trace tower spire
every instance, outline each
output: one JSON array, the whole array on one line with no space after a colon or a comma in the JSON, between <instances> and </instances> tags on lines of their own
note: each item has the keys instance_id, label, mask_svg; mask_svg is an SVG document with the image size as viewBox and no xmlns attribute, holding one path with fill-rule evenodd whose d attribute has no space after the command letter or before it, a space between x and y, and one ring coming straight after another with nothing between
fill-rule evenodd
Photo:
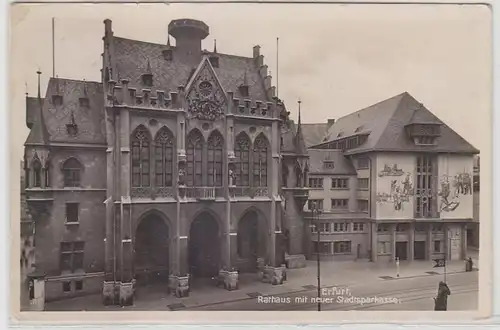
<instances>
[{"instance_id":1,"label":"tower spire","mask_svg":"<svg viewBox=\"0 0 500 330\"><path fill-rule=\"evenodd\" d=\"M299 97L298 104L298 130L301 129L301 104L302 102L300 98Z\"/></svg>"},{"instance_id":2,"label":"tower spire","mask_svg":"<svg viewBox=\"0 0 500 330\"><path fill-rule=\"evenodd\" d=\"M148 57L147 64L147 71L145 71L149 74L150 73L152 73L152 71L150 61Z\"/></svg>"},{"instance_id":3,"label":"tower spire","mask_svg":"<svg viewBox=\"0 0 500 330\"><path fill-rule=\"evenodd\" d=\"M37 72L38 78L38 91L37 93L38 105L37 109L33 109L34 114L34 121L27 139L25 145L46 145L48 141L49 137L49 133L45 124L43 113L43 101L41 95L41 87L40 78L42 73L39 69Z\"/></svg>"},{"instance_id":4,"label":"tower spire","mask_svg":"<svg viewBox=\"0 0 500 330\"><path fill-rule=\"evenodd\" d=\"M298 120L296 133L295 140L296 152L299 154L307 154L307 149L304 140L301 124L301 105L302 101L299 97L298 104Z\"/></svg>"},{"instance_id":5,"label":"tower spire","mask_svg":"<svg viewBox=\"0 0 500 330\"><path fill-rule=\"evenodd\" d=\"M167 35L167 48L170 48L171 46L170 41L170 37L171 36Z\"/></svg>"},{"instance_id":6,"label":"tower spire","mask_svg":"<svg viewBox=\"0 0 500 330\"><path fill-rule=\"evenodd\" d=\"M217 43L215 38L214 40L214 48L213 53L217 53Z\"/></svg>"}]
</instances>

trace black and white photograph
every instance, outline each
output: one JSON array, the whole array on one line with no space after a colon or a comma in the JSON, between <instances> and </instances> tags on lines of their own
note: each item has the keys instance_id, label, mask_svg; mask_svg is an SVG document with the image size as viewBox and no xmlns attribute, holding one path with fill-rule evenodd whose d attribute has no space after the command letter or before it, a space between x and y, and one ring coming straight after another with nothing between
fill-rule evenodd
<instances>
[{"instance_id":1,"label":"black and white photograph","mask_svg":"<svg viewBox=\"0 0 500 330\"><path fill-rule=\"evenodd\" d=\"M13 216L12 258L13 296L22 315L38 312L108 312L123 321L135 312L186 312L218 311L359 312L382 311L430 312L428 318L448 312L477 312L490 304L488 281L491 275L491 241L491 173L492 59L491 12L485 5L351 4L16 4L10 7L12 151L13 207L20 209Z\"/></svg>"}]
</instances>

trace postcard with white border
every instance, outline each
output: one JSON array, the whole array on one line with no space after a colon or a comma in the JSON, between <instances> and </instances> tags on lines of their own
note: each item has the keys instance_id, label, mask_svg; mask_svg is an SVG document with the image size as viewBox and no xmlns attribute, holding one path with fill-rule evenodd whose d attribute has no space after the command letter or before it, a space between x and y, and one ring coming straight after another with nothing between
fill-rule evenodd
<instances>
[{"instance_id":1,"label":"postcard with white border","mask_svg":"<svg viewBox=\"0 0 500 330\"><path fill-rule=\"evenodd\" d=\"M19 322L63 324L104 323L236 323L240 322L325 323L341 320L372 321L478 321L491 315L492 178L492 13L488 5L274 3L77 4L17 3L10 6L10 81L12 228L11 300L13 317Z\"/></svg>"}]
</instances>

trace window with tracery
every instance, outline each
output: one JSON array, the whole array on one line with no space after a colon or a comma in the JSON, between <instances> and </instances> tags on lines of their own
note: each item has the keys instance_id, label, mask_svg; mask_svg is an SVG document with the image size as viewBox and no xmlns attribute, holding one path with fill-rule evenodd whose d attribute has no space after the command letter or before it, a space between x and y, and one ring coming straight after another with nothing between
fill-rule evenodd
<instances>
[{"instance_id":1,"label":"window with tracery","mask_svg":"<svg viewBox=\"0 0 500 330\"><path fill-rule=\"evenodd\" d=\"M35 159L33 162L33 186L36 187L41 187L42 179L42 167L41 163L39 159Z\"/></svg>"},{"instance_id":2,"label":"window with tracery","mask_svg":"<svg viewBox=\"0 0 500 330\"><path fill-rule=\"evenodd\" d=\"M186 181L188 186L198 186L198 187L203 185L202 181L203 153L203 137L199 131L195 130L189 133L187 144L186 156L187 160L187 170Z\"/></svg>"},{"instance_id":3,"label":"window with tracery","mask_svg":"<svg viewBox=\"0 0 500 330\"><path fill-rule=\"evenodd\" d=\"M77 159L73 158L69 158L64 162L62 170L63 170L64 184L65 187L79 187L81 183L81 175L82 167L80 163Z\"/></svg>"},{"instance_id":4,"label":"window with tracery","mask_svg":"<svg viewBox=\"0 0 500 330\"><path fill-rule=\"evenodd\" d=\"M157 134L155 138L155 167L156 187L173 187L173 172L174 150L173 136L169 130L164 127Z\"/></svg>"},{"instance_id":5,"label":"window with tracery","mask_svg":"<svg viewBox=\"0 0 500 330\"><path fill-rule=\"evenodd\" d=\"M134 131L131 137L132 155L131 159L132 163L132 187L150 187L150 136L148 131L145 127L141 125Z\"/></svg>"},{"instance_id":6,"label":"window with tracery","mask_svg":"<svg viewBox=\"0 0 500 330\"><path fill-rule=\"evenodd\" d=\"M241 134L236 137L235 152L235 186L249 186L250 158L250 139L245 134Z\"/></svg>"},{"instance_id":7,"label":"window with tracery","mask_svg":"<svg viewBox=\"0 0 500 330\"><path fill-rule=\"evenodd\" d=\"M267 171L268 151L268 147L267 140L262 136L258 136L254 143L252 156L253 160L253 187L267 187Z\"/></svg>"},{"instance_id":8,"label":"window with tracery","mask_svg":"<svg viewBox=\"0 0 500 330\"><path fill-rule=\"evenodd\" d=\"M208 186L214 186L218 187L222 186L223 155L223 141L222 137L219 133L215 132L209 137L208 142L208 180Z\"/></svg>"}]
</instances>

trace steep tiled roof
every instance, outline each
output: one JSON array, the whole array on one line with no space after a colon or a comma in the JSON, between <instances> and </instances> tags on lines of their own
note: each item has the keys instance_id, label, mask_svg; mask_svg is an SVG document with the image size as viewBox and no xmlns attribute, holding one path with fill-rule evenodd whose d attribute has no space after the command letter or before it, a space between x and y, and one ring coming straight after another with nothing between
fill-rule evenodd
<instances>
[{"instance_id":1,"label":"steep tiled roof","mask_svg":"<svg viewBox=\"0 0 500 330\"><path fill-rule=\"evenodd\" d=\"M106 140L104 114L104 98L101 83L95 82L81 81L57 78L51 78L49 81L43 107L43 114L48 131L50 134L50 142L98 143L103 144ZM78 128L78 133L75 137L68 134L66 125L70 123L72 113ZM62 95L62 105L56 106L53 101L53 95ZM84 107L80 106L80 98L88 98L89 107Z\"/></svg>"},{"instance_id":2,"label":"steep tiled roof","mask_svg":"<svg viewBox=\"0 0 500 330\"><path fill-rule=\"evenodd\" d=\"M309 161L309 174L328 174L345 175L356 174L356 171L350 161L343 155L341 150L313 149L308 149ZM329 167L324 166L325 160L328 162L333 163L333 166Z\"/></svg>"},{"instance_id":3,"label":"steep tiled roof","mask_svg":"<svg viewBox=\"0 0 500 330\"><path fill-rule=\"evenodd\" d=\"M404 93L373 105L369 107L340 118L331 126L326 135L327 142L356 134L356 130L360 127L363 132L368 132L370 133L367 140L360 149L366 150L374 148L378 140L383 133L404 95Z\"/></svg>"},{"instance_id":4,"label":"steep tiled roof","mask_svg":"<svg viewBox=\"0 0 500 330\"><path fill-rule=\"evenodd\" d=\"M364 132L369 133L367 141L357 148L348 150L345 154L373 151L396 151L417 152L421 151L459 153L479 153L476 149L422 105L409 94L406 92L341 118L336 121L328 131L327 136L328 142L352 135ZM406 124L417 123L433 123L441 125L441 135L437 141L437 145L416 145L408 137L405 130Z\"/></svg>"},{"instance_id":5,"label":"steep tiled roof","mask_svg":"<svg viewBox=\"0 0 500 330\"><path fill-rule=\"evenodd\" d=\"M27 109L30 114L30 120L32 120L32 123L30 131L25 143L25 145L44 145L48 143L49 137L49 133L46 125L45 116L42 110L44 103L41 99L35 98L30 98L35 100L27 100Z\"/></svg>"},{"instance_id":6,"label":"steep tiled roof","mask_svg":"<svg viewBox=\"0 0 500 330\"><path fill-rule=\"evenodd\" d=\"M302 124L302 133L307 147L308 147L324 142L325 135L327 132L327 127L328 127L326 123L311 124L307 123L309 124Z\"/></svg>"},{"instance_id":7,"label":"steep tiled roof","mask_svg":"<svg viewBox=\"0 0 500 330\"><path fill-rule=\"evenodd\" d=\"M282 140L282 144L281 151L287 153L296 153L295 137L297 133L297 125L293 122L295 121L289 119L288 124L284 124L284 128L281 135Z\"/></svg>"},{"instance_id":8,"label":"steep tiled roof","mask_svg":"<svg viewBox=\"0 0 500 330\"><path fill-rule=\"evenodd\" d=\"M28 97L27 95L26 100L26 124L28 128L31 128L35 121L36 121L36 116L37 118L35 111L37 111L39 105L37 97Z\"/></svg>"},{"instance_id":9,"label":"steep tiled roof","mask_svg":"<svg viewBox=\"0 0 500 330\"><path fill-rule=\"evenodd\" d=\"M142 76L147 70L147 64L149 59L153 76L153 86L148 88L154 90L162 90L166 92L175 92L179 86L186 86L191 75L198 65L180 55L176 47L172 47L172 60L166 60L162 52L167 49L166 45L114 37L115 57L119 77L129 79L131 87L142 88ZM246 75L249 87L249 98L255 100L267 101L268 98L254 58L230 55L217 53L219 60L219 67L215 69L217 76L226 92L231 90L236 98L244 98L239 93L239 87L243 82Z\"/></svg>"}]
</instances>

